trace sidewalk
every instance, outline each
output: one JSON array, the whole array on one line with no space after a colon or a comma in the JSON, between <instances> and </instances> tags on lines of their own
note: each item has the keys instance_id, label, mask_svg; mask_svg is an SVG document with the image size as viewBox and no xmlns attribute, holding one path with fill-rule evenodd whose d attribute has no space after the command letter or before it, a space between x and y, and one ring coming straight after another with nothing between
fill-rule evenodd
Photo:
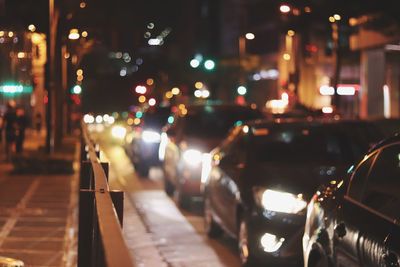
<instances>
[{"instance_id":1,"label":"sidewalk","mask_svg":"<svg viewBox=\"0 0 400 267\"><path fill-rule=\"evenodd\" d=\"M37 267L74 266L76 262L76 231L78 179L77 169L71 167L73 162L78 160L77 139L72 137L65 138L61 152L55 153L50 156L46 155L43 150L45 142L44 134L39 135L34 132L28 131L27 133L24 153L19 156L15 156L11 163L5 162L4 148L0 153L0 256L10 257L22 260L26 266Z\"/></svg>"}]
</instances>

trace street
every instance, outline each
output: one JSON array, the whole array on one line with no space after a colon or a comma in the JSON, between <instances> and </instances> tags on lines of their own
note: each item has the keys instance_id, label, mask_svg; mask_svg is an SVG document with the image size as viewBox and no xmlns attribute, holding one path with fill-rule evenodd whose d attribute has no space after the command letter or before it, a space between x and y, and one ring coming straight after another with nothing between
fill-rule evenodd
<instances>
[{"instance_id":1,"label":"street","mask_svg":"<svg viewBox=\"0 0 400 267\"><path fill-rule=\"evenodd\" d=\"M129 159L120 145L111 143L105 138L99 138L104 161L110 161L110 185L112 189L119 189L125 191L124 228L125 237L135 260L148 266L169 266L226 266L233 267L240 266L240 261L237 252L236 241L224 236L216 240L208 239L204 231L201 207L194 202L190 211L177 208L176 203L163 192L162 171L158 168L152 169L148 178L140 178L135 172Z\"/></svg>"}]
</instances>

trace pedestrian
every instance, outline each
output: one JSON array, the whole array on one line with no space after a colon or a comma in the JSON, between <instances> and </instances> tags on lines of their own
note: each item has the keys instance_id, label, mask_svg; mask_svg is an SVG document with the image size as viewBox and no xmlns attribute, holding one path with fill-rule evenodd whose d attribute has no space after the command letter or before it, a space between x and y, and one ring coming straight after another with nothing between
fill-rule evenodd
<instances>
[{"instance_id":1,"label":"pedestrian","mask_svg":"<svg viewBox=\"0 0 400 267\"><path fill-rule=\"evenodd\" d=\"M16 138L16 125L17 121L16 108L15 110L16 104L14 100L10 100L7 104L7 108L5 113L3 123L4 121L5 137L5 145L6 161L10 161L11 159L11 155L14 150L14 145Z\"/></svg>"},{"instance_id":2,"label":"pedestrian","mask_svg":"<svg viewBox=\"0 0 400 267\"><path fill-rule=\"evenodd\" d=\"M27 117L23 108L18 108L16 112L17 117L16 122L17 129L16 130L16 151L17 153L21 153L23 150L23 145L25 137L25 132L26 128L28 125L28 121Z\"/></svg>"}]
</instances>

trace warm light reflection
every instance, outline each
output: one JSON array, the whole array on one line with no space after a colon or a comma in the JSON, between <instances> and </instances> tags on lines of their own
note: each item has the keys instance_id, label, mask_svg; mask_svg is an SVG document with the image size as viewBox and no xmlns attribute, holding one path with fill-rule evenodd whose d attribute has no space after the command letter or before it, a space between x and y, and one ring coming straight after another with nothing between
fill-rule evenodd
<instances>
[{"instance_id":1,"label":"warm light reflection","mask_svg":"<svg viewBox=\"0 0 400 267\"><path fill-rule=\"evenodd\" d=\"M28 26L28 30L32 32L36 31L36 29L35 25L31 24Z\"/></svg>"},{"instance_id":2,"label":"warm light reflection","mask_svg":"<svg viewBox=\"0 0 400 267\"><path fill-rule=\"evenodd\" d=\"M80 4L80 8L84 9L86 7L86 3L85 2L81 2Z\"/></svg>"},{"instance_id":3,"label":"warm light reflection","mask_svg":"<svg viewBox=\"0 0 400 267\"><path fill-rule=\"evenodd\" d=\"M288 36L293 37L295 35L295 31L291 30L288 30L287 34Z\"/></svg>"},{"instance_id":4,"label":"warm light reflection","mask_svg":"<svg viewBox=\"0 0 400 267\"><path fill-rule=\"evenodd\" d=\"M146 84L150 86L154 84L154 79L150 78L146 80Z\"/></svg>"},{"instance_id":5,"label":"warm light reflection","mask_svg":"<svg viewBox=\"0 0 400 267\"><path fill-rule=\"evenodd\" d=\"M82 37L86 38L88 36L88 32L87 31L83 31L82 33Z\"/></svg>"},{"instance_id":6,"label":"warm light reflection","mask_svg":"<svg viewBox=\"0 0 400 267\"><path fill-rule=\"evenodd\" d=\"M144 103L146 101L146 97L143 95L141 95L141 97L140 95L138 99L139 103Z\"/></svg>"},{"instance_id":7,"label":"warm light reflection","mask_svg":"<svg viewBox=\"0 0 400 267\"><path fill-rule=\"evenodd\" d=\"M176 87L175 87L171 89L171 93L174 95L178 95L180 93L180 89Z\"/></svg>"},{"instance_id":8,"label":"warm light reflection","mask_svg":"<svg viewBox=\"0 0 400 267\"><path fill-rule=\"evenodd\" d=\"M291 58L290 54L286 53L283 54L283 59L287 61L289 61Z\"/></svg>"},{"instance_id":9,"label":"warm light reflection","mask_svg":"<svg viewBox=\"0 0 400 267\"><path fill-rule=\"evenodd\" d=\"M14 34L11 30L9 33L8 31L8 37L10 37L10 38L14 36Z\"/></svg>"},{"instance_id":10,"label":"warm light reflection","mask_svg":"<svg viewBox=\"0 0 400 267\"><path fill-rule=\"evenodd\" d=\"M78 29L71 29L69 34L68 37L71 40L75 40L79 39L80 36L79 33Z\"/></svg>"},{"instance_id":11,"label":"warm light reflection","mask_svg":"<svg viewBox=\"0 0 400 267\"><path fill-rule=\"evenodd\" d=\"M83 75L83 70L82 69L78 69L76 72L76 73L78 76Z\"/></svg>"},{"instance_id":12,"label":"warm light reflection","mask_svg":"<svg viewBox=\"0 0 400 267\"><path fill-rule=\"evenodd\" d=\"M201 82L196 82L195 84L195 88L198 89L199 89L203 88L204 84Z\"/></svg>"},{"instance_id":13,"label":"warm light reflection","mask_svg":"<svg viewBox=\"0 0 400 267\"><path fill-rule=\"evenodd\" d=\"M173 93L171 91L167 91L165 95L165 96L167 99L171 99L173 97Z\"/></svg>"}]
</instances>

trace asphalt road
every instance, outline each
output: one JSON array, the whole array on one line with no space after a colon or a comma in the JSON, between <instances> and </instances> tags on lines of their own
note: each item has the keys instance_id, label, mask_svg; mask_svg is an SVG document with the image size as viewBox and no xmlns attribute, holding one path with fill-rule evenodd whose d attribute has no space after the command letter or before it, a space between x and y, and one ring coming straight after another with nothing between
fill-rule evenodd
<instances>
[{"instance_id":1,"label":"asphalt road","mask_svg":"<svg viewBox=\"0 0 400 267\"><path fill-rule=\"evenodd\" d=\"M236 247L236 241L226 236L214 240L208 238L204 232L203 221L201 214L201 206L194 204L189 211L177 208L175 201L165 194L163 188L162 173L160 169L156 168L151 169L149 177L145 178L138 176L120 144L110 142L108 137L97 136L102 152L101 160L110 162L110 188L126 191L124 215L124 233L133 257L137 263L143 266L213 266L224 266L235 267L240 265Z\"/></svg>"}]
</instances>

